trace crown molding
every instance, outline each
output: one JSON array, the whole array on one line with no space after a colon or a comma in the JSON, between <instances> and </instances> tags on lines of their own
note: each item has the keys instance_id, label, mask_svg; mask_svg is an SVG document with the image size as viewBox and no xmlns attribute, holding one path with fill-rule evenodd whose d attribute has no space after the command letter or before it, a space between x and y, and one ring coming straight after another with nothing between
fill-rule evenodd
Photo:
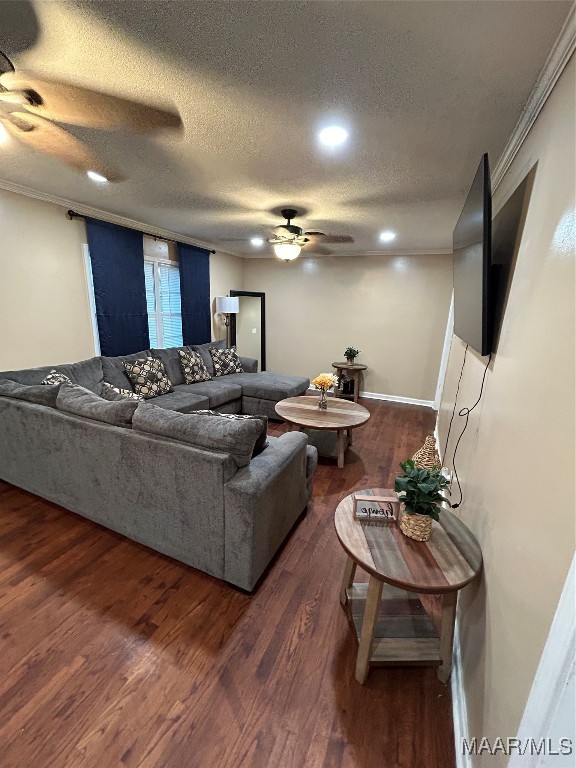
<instances>
[{"instance_id":1,"label":"crown molding","mask_svg":"<svg viewBox=\"0 0 576 768\"><path fill-rule=\"evenodd\" d=\"M496 189L510 166L532 127L569 60L576 48L576 6L573 5L556 40L510 138L492 173L492 189Z\"/></svg>"},{"instance_id":2,"label":"crown molding","mask_svg":"<svg viewBox=\"0 0 576 768\"><path fill-rule=\"evenodd\" d=\"M208 250L222 250L211 244L168 230L149 225L132 219L113 214L109 212L59 197L27 187L0 179L0 188L4 190L49 203L68 209L72 209L79 214L96 218L115 224L140 231L160 239L172 240L204 248Z\"/></svg>"}]
</instances>

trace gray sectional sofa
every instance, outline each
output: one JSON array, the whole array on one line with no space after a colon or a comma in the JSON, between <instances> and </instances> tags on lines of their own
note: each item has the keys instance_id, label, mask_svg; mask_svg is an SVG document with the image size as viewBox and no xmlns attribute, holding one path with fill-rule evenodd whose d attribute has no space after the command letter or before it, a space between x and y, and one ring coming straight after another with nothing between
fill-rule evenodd
<instances>
[{"instance_id":1,"label":"gray sectional sofa","mask_svg":"<svg viewBox=\"0 0 576 768\"><path fill-rule=\"evenodd\" d=\"M243 372L184 385L177 350L145 350L122 358L97 357L77 363L0 373L0 479L23 488L165 554L250 592L307 505L318 454L302 433L291 432L276 438L269 436L263 448L263 419L229 419L195 412L201 409L274 418L274 404L280 399L305 393L309 380L257 371L255 361L241 358ZM124 372L124 362L150 355L161 359L175 391L141 402L121 398L109 402L100 397L104 382L125 390L131 386ZM41 385L42 381L53 368L69 377L71 384ZM224 347L224 342L193 347L209 362L209 346Z\"/></svg>"}]
</instances>

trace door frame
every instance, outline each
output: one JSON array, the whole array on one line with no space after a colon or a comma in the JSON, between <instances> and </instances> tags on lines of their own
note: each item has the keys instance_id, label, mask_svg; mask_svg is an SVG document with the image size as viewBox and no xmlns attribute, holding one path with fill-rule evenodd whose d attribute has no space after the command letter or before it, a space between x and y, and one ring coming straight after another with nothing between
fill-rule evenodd
<instances>
[{"instance_id":1,"label":"door frame","mask_svg":"<svg viewBox=\"0 0 576 768\"><path fill-rule=\"evenodd\" d=\"M260 363L261 371L266 370L266 337L265 314L265 292L242 291L230 290L229 292L230 296L238 297L245 296L259 298L261 299L261 311L260 315L261 329L261 340ZM230 331L231 345L236 346L236 314L231 314L230 321Z\"/></svg>"}]
</instances>

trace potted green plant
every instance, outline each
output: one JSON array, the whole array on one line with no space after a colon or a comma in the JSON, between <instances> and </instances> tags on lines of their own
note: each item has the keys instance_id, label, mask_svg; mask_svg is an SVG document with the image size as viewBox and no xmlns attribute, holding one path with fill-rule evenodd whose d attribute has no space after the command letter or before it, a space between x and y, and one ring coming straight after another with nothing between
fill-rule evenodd
<instances>
[{"instance_id":1,"label":"potted green plant","mask_svg":"<svg viewBox=\"0 0 576 768\"><path fill-rule=\"evenodd\" d=\"M346 360L348 364L354 364L355 358L361 351L351 346L348 346L344 353Z\"/></svg>"},{"instance_id":2,"label":"potted green plant","mask_svg":"<svg viewBox=\"0 0 576 768\"><path fill-rule=\"evenodd\" d=\"M425 541L429 539L432 531L432 520L439 520L440 505L448 502L440 492L448 485L448 480L442 475L441 468L436 466L428 468L417 466L411 458L400 464L403 474L395 478L395 489L404 505L404 512L399 526L406 536L419 541Z\"/></svg>"}]
</instances>

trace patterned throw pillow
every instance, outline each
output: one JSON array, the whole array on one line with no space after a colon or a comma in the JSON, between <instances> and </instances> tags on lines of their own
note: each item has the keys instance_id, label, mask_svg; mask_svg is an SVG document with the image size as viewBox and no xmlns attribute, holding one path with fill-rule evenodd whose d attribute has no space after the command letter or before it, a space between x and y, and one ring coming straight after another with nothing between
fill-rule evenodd
<instances>
[{"instance_id":1,"label":"patterned throw pillow","mask_svg":"<svg viewBox=\"0 0 576 768\"><path fill-rule=\"evenodd\" d=\"M117 387L107 382L103 382L101 395L105 400L115 401L121 399L130 399L140 401L144 401L145 398L141 395L134 392L128 389Z\"/></svg>"},{"instance_id":2,"label":"patterned throw pillow","mask_svg":"<svg viewBox=\"0 0 576 768\"><path fill-rule=\"evenodd\" d=\"M46 385L52 385L61 383L65 382L72 383L70 378L64 374L59 372L55 369L52 369L48 375L42 380L41 384Z\"/></svg>"},{"instance_id":3,"label":"patterned throw pillow","mask_svg":"<svg viewBox=\"0 0 576 768\"><path fill-rule=\"evenodd\" d=\"M210 348L210 353L212 357L216 377L243 372L243 369L236 351L236 347L221 350L214 348Z\"/></svg>"},{"instance_id":4,"label":"patterned throw pillow","mask_svg":"<svg viewBox=\"0 0 576 768\"><path fill-rule=\"evenodd\" d=\"M238 414L224 413L211 410L195 410L193 414L210 415L215 417L219 417L231 420L258 420L262 422L262 430L253 449L252 458L260 453L268 446L267 433L268 420L267 416L259 416Z\"/></svg>"},{"instance_id":5,"label":"patterned throw pillow","mask_svg":"<svg viewBox=\"0 0 576 768\"><path fill-rule=\"evenodd\" d=\"M178 350L180 361L186 385L188 384L211 380L211 377L207 369L200 353L192 350Z\"/></svg>"},{"instance_id":6,"label":"patterned throw pillow","mask_svg":"<svg viewBox=\"0 0 576 768\"><path fill-rule=\"evenodd\" d=\"M130 379L133 385L134 391L145 399L150 399L163 394L173 391L172 385L166 374L164 366L162 362L155 358L143 358L130 363L124 362L125 372Z\"/></svg>"}]
</instances>

